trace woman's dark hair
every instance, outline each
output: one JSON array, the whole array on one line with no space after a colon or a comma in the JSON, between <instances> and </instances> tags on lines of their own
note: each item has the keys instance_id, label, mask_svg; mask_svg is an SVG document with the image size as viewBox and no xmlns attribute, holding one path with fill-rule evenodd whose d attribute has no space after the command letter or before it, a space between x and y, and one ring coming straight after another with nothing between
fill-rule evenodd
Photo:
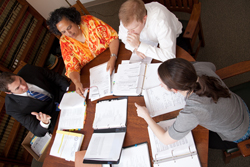
<instances>
[{"instance_id":1,"label":"woman's dark hair","mask_svg":"<svg viewBox=\"0 0 250 167\"><path fill-rule=\"evenodd\" d=\"M60 22L63 18L65 18L69 20L78 25L80 25L81 20L81 16L79 12L73 7L69 8L62 7L50 13L50 17L46 22L49 27L49 30L53 33L57 35L62 35L60 31L57 30L56 24Z\"/></svg>"},{"instance_id":2,"label":"woman's dark hair","mask_svg":"<svg viewBox=\"0 0 250 167\"><path fill-rule=\"evenodd\" d=\"M204 96L211 97L216 104L218 100L221 96L222 97L226 98L231 96L230 95L229 90L221 85L221 81L217 78L205 75L200 76L198 77L195 70L194 66L188 61L184 59L178 58L174 58L176 59L170 59L164 62L159 66L158 71L159 76L163 83L170 89L175 89L183 91L188 91L188 95L189 94L193 91L195 93L200 96Z\"/></svg>"}]
</instances>

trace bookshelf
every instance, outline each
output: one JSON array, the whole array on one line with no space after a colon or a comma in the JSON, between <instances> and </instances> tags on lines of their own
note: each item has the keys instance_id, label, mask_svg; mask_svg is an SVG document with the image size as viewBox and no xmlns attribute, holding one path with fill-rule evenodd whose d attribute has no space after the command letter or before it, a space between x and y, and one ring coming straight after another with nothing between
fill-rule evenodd
<instances>
[{"instance_id":1,"label":"bookshelf","mask_svg":"<svg viewBox=\"0 0 250 167\"><path fill-rule=\"evenodd\" d=\"M38 66L42 66L44 65L54 40L55 36L49 32L49 31L46 27L46 22L44 18L25 0L4 0L1 6L0 11L0 67L0 71L6 71L13 72L19 64L20 61L24 61L30 64Z\"/></svg>"},{"instance_id":2,"label":"bookshelf","mask_svg":"<svg viewBox=\"0 0 250 167\"><path fill-rule=\"evenodd\" d=\"M25 0L2 0L0 3L0 72L6 71L16 73L21 69L17 68L23 66L23 62L37 66L44 66L46 60L49 54L50 50L55 38L56 37L47 30L46 20ZM27 133L27 130L18 122L13 118L6 114L4 105L5 99L5 93L0 91L0 167L6 167L10 165L21 166L30 166L33 157L20 145Z\"/></svg>"}]
</instances>

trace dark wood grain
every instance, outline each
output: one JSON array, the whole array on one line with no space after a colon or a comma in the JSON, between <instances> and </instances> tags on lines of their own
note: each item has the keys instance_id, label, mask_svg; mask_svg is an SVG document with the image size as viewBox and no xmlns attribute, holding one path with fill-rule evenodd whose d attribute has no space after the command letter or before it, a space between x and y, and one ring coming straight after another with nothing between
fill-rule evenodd
<instances>
[{"instance_id":1,"label":"dark wood grain","mask_svg":"<svg viewBox=\"0 0 250 167\"><path fill-rule=\"evenodd\" d=\"M125 140L123 145L124 147L135 144L143 142L147 142L149 147L149 151L152 164L152 157L150 144L146 122L141 118L137 116L136 109L134 105L135 102L141 105L145 105L144 99L141 95L136 97L128 97L127 134L126 132ZM207 167L208 157L208 130L199 126L193 130L193 133L200 160L203 167ZM95 111L96 101L91 102L90 100L87 100L87 115L85 124L84 129L75 132L79 133L83 133L85 135L81 150L86 150L89 142L91 138L93 131L92 125L93 123ZM89 70L90 68L105 62L109 59L110 53L108 49L95 59L84 67L81 72L81 80L84 87L89 87ZM54 140L56 130L55 128L49 147L43 166L46 167L58 166L63 167L74 167L74 162L68 162L63 159L55 157L49 155L50 150ZM127 60L131 57L131 52L125 49L124 44L120 44L119 54L116 65L116 70L119 63L120 64L122 60ZM158 122L164 120L173 118L178 115L179 111L175 111L173 112L155 117L154 120ZM186 51L181 48L177 46L177 57L183 58L192 61L196 61ZM108 96L110 97L105 97L99 100L106 99L116 98L119 96ZM69 89L74 90L74 86L72 83Z\"/></svg>"}]
</instances>

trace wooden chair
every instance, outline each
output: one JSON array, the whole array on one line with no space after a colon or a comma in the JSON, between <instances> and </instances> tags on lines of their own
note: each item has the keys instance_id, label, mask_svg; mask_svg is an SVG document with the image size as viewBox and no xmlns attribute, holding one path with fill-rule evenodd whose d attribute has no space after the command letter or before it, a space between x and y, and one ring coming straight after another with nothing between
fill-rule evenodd
<instances>
[{"instance_id":1,"label":"wooden chair","mask_svg":"<svg viewBox=\"0 0 250 167\"><path fill-rule=\"evenodd\" d=\"M165 6L172 12L182 12L191 14L183 35L183 38L188 39L189 47L189 52L196 60L200 46L204 47L205 45L204 37L202 28L201 19L201 2L198 1L200 0L155 0L157 1ZM195 46L197 37L198 38L199 38L198 46ZM144 0L145 3L152 2L152 0Z\"/></svg>"},{"instance_id":2,"label":"wooden chair","mask_svg":"<svg viewBox=\"0 0 250 167\"><path fill-rule=\"evenodd\" d=\"M221 79L225 79L250 71L250 59L249 61L245 61L238 63L232 65L221 69L216 71L217 74L219 75ZM229 163L231 159L239 156L242 155L245 157L250 155L250 139L238 143L238 148L230 149L223 152L223 158L225 163ZM247 105L249 109L250 107L250 81L230 88L231 92L232 91L241 97Z\"/></svg>"},{"instance_id":3,"label":"wooden chair","mask_svg":"<svg viewBox=\"0 0 250 167\"><path fill-rule=\"evenodd\" d=\"M78 12L80 12L81 16L86 15L90 15L90 14L84 6L79 0L77 0L75 5L71 6L74 7L75 7Z\"/></svg>"}]
</instances>

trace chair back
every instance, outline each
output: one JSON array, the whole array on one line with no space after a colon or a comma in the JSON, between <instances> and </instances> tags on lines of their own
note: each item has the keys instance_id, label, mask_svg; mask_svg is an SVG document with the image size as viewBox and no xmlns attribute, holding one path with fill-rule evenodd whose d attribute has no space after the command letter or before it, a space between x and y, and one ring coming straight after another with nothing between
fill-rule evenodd
<instances>
[{"instance_id":1,"label":"chair back","mask_svg":"<svg viewBox=\"0 0 250 167\"><path fill-rule=\"evenodd\" d=\"M191 14L194 4L198 4L199 2L199 0L155 0L165 6L172 12L176 11L177 12L184 12L189 13ZM143 0L145 4L146 3L152 2L152 0Z\"/></svg>"},{"instance_id":2,"label":"chair back","mask_svg":"<svg viewBox=\"0 0 250 167\"><path fill-rule=\"evenodd\" d=\"M75 7L78 12L79 12L81 16L86 15L90 15L90 14L86 8L84 6L79 0L77 0L75 5L74 5L70 7Z\"/></svg>"},{"instance_id":3,"label":"chair back","mask_svg":"<svg viewBox=\"0 0 250 167\"><path fill-rule=\"evenodd\" d=\"M175 12L173 11L180 12L184 12L189 13L191 14L194 4L198 4L199 2L199 0L164 0L164 4L170 11Z\"/></svg>"},{"instance_id":4,"label":"chair back","mask_svg":"<svg viewBox=\"0 0 250 167\"><path fill-rule=\"evenodd\" d=\"M216 71L217 75L222 79L225 79L245 73L250 71L250 60L246 61L245 61L234 64L227 67L225 67ZM250 155L250 139L249 139L236 144L238 145L238 149L229 149L225 151L223 151L223 159L225 164L229 163L231 159L232 159L241 155L242 155L245 157ZM230 90L242 98L248 107L249 109L250 107L250 81L248 81L248 82L237 85L233 87L230 87Z\"/></svg>"}]
</instances>

